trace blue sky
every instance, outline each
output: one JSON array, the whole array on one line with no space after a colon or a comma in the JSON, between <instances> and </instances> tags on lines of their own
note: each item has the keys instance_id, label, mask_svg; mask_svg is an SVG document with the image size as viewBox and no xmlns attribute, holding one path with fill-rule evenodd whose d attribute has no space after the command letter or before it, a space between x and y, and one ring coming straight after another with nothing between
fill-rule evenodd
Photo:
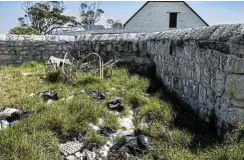
<instances>
[{"instance_id":1,"label":"blue sky","mask_svg":"<svg viewBox=\"0 0 244 160\"><path fill-rule=\"evenodd\" d=\"M210 25L216 24L237 23L244 23L244 2L238 1L239 2L229 1L223 1L225 2L217 1L186 1L206 22ZM146 1L105 1L101 3L101 7L105 12L98 23L98 24L102 24L106 26L106 21L108 18L119 19L123 23L127 21ZM18 17L25 15L21 7L21 1L0 1L0 34L6 34L12 28L18 25ZM73 2L69 1L64 1L66 8L65 14L78 17L79 11L79 6L80 2L78 1Z\"/></svg>"}]
</instances>

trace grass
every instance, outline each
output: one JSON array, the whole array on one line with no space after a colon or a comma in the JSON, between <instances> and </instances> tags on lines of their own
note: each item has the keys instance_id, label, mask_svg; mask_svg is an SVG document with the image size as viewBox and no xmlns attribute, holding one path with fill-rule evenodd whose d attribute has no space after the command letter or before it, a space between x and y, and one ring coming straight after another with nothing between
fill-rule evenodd
<instances>
[{"instance_id":1,"label":"grass","mask_svg":"<svg viewBox=\"0 0 244 160\"><path fill-rule=\"evenodd\" d=\"M134 123L137 131L149 137L151 146L151 150L148 154L143 156L142 159L188 159L222 159L244 159L243 127L241 125L235 132L225 136L224 140L220 143L216 141L215 143L206 147L202 147L201 141L195 141L198 134L192 130L178 126L175 122L181 121L178 117L177 111L166 97L162 98L162 94L157 92L148 96L144 94L150 83L149 79L136 75L130 75L127 69L123 68L113 68L113 75L109 78L101 79L97 76L83 74L79 79L78 85L74 86L64 82L62 77L61 81L50 83L41 83L39 78L45 76L43 64L39 63L27 63L18 67L0 67L0 75L3 74L0 96L0 108L7 106L27 110L35 110L39 112L24 118L16 125L0 131L0 160L15 160L19 159L24 160L36 160L57 159L59 155L59 143L71 140L75 137L83 140L84 144L87 148L97 147L105 143L104 139L100 135L89 128L88 123L98 124L99 117L104 120L103 126L107 126L115 130L119 128L117 117L127 115L129 110L134 110L135 114ZM84 94L77 95L72 99L68 101L62 101L61 98L66 98L70 95L78 92L81 90L96 90L105 91L110 93L108 98L100 103ZM107 109L105 104L109 101L112 96L120 96L124 98L123 102L125 109L122 114L118 115L113 114ZM34 96L29 96L32 92L51 90L58 92L59 100L47 105L41 98ZM141 125L141 119L146 116L153 123L144 129ZM184 117L190 125L195 121L194 116L191 120L188 115ZM200 135L203 136L212 130L203 130ZM31 72L30 76L23 76L22 72ZM119 137L113 140L118 141Z\"/></svg>"}]
</instances>

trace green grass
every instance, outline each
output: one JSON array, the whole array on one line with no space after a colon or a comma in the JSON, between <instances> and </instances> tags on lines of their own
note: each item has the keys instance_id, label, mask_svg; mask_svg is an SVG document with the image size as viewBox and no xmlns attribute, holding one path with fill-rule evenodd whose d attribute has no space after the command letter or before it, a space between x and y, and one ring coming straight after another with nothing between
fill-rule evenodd
<instances>
[{"instance_id":1,"label":"green grass","mask_svg":"<svg viewBox=\"0 0 244 160\"><path fill-rule=\"evenodd\" d=\"M27 63L19 67L0 67L0 74L3 74L3 85L0 94L0 108L7 106L27 110L36 110L38 114L34 114L22 119L19 124L0 131L0 159L7 160L7 159L36 160L57 159L59 154L59 143L68 141L79 135L83 139L84 145L88 148L96 147L104 144L105 140L100 135L89 128L87 123L92 123L97 124L100 117L105 121L103 125L116 130L120 128L117 120L118 116L126 116L129 110L135 110L134 122L136 129L150 138L151 150L148 154L143 156L142 159L200 159L244 159L244 144L241 132L243 127L239 127L239 131L232 134L221 143L217 143L207 147L201 147L201 144L197 147L192 148L192 144L195 137L195 133L183 128L176 126L173 122L176 117L176 111L173 109L172 104L160 98L160 94L156 93L148 97L145 95L145 91L149 85L149 80L138 75L129 75L127 69L121 68L113 68L113 75L109 78L101 79L97 76L91 75L81 74L78 82L77 87L65 82L62 76L58 82L52 83L40 83L40 78L45 76L43 64L39 63ZM77 93L81 90L96 90L105 91L110 93L107 99L99 103L85 94L76 95L74 98L68 101L61 101L62 98L66 98L71 94ZM106 104L112 96L120 96L124 98L123 102L125 109L122 114L118 115L113 114L107 109ZM53 90L58 93L59 99L48 105L40 98L36 96L33 97L29 94L44 90ZM141 119L146 116L153 122L148 128L142 128L141 123ZM28 76L23 76L22 72L31 72L32 74ZM118 137L113 140L118 141L120 137Z\"/></svg>"}]
</instances>

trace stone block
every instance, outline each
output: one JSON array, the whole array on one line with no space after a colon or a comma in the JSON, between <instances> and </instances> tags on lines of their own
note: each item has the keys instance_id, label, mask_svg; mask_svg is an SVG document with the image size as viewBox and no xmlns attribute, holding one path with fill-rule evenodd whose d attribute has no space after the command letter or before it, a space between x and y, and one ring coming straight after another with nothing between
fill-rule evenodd
<instances>
[{"instance_id":1,"label":"stone block","mask_svg":"<svg viewBox=\"0 0 244 160\"><path fill-rule=\"evenodd\" d=\"M0 55L0 59L1 61L6 60L11 60L12 58L12 56L10 55Z\"/></svg>"}]
</instances>

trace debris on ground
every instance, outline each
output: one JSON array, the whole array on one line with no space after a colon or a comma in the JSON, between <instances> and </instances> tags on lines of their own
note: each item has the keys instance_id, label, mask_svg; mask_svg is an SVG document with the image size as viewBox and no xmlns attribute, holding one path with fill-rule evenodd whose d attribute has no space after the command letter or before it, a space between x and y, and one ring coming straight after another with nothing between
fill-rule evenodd
<instances>
[{"instance_id":1,"label":"debris on ground","mask_svg":"<svg viewBox=\"0 0 244 160\"><path fill-rule=\"evenodd\" d=\"M23 76L29 76L33 74L29 72L23 72L23 74L22 72Z\"/></svg>"},{"instance_id":2,"label":"debris on ground","mask_svg":"<svg viewBox=\"0 0 244 160\"><path fill-rule=\"evenodd\" d=\"M88 125L91 129L95 131L99 131L101 129L99 127L91 123L88 124Z\"/></svg>"},{"instance_id":3,"label":"debris on ground","mask_svg":"<svg viewBox=\"0 0 244 160\"><path fill-rule=\"evenodd\" d=\"M149 149L149 145L148 138L146 136L142 135L137 136L127 135L128 136L123 136L119 141L110 148L110 151L114 151L121 152L121 151L126 152L135 156L140 156L147 152Z\"/></svg>"},{"instance_id":4,"label":"debris on ground","mask_svg":"<svg viewBox=\"0 0 244 160\"><path fill-rule=\"evenodd\" d=\"M135 129L135 127L133 123L133 113L134 112L130 111L128 116L121 118L119 116L118 120L120 127L120 129L116 131L113 131L107 128L107 130L104 130L105 136L102 136L106 139L112 140L113 139L116 137L118 137L128 135L134 135ZM101 132L103 130L100 130L100 134Z\"/></svg>"},{"instance_id":5,"label":"debris on ground","mask_svg":"<svg viewBox=\"0 0 244 160\"><path fill-rule=\"evenodd\" d=\"M9 116L11 116L11 114L16 113L20 113L21 111L17 109L13 108L7 108L3 109L0 113L0 116L4 115Z\"/></svg>"},{"instance_id":6,"label":"debris on ground","mask_svg":"<svg viewBox=\"0 0 244 160\"><path fill-rule=\"evenodd\" d=\"M121 118L119 116L118 120L120 125L120 128L122 128L122 132L121 130L120 134L125 135L129 135L134 134L135 127L133 123L133 112L131 111L130 110L128 116Z\"/></svg>"},{"instance_id":7,"label":"debris on ground","mask_svg":"<svg viewBox=\"0 0 244 160\"><path fill-rule=\"evenodd\" d=\"M115 133L115 131L109 127L106 127L106 126L100 129L100 135L104 137L106 139L108 139L112 133Z\"/></svg>"},{"instance_id":8,"label":"debris on ground","mask_svg":"<svg viewBox=\"0 0 244 160\"><path fill-rule=\"evenodd\" d=\"M60 144L59 148L60 152L64 154L66 156L73 154L79 151L80 151L83 146L83 144L78 141L70 141L62 144Z\"/></svg>"},{"instance_id":9,"label":"debris on ground","mask_svg":"<svg viewBox=\"0 0 244 160\"><path fill-rule=\"evenodd\" d=\"M98 100L102 100L106 99L107 95L108 97L108 92L101 92L97 90L93 91L91 91L87 92L88 95L93 98Z\"/></svg>"},{"instance_id":10,"label":"debris on ground","mask_svg":"<svg viewBox=\"0 0 244 160\"><path fill-rule=\"evenodd\" d=\"M67 160L82 159L91 160L95 159L96 155L96 153L88 150L87 149L83 149L83 143L81 143L78 141L70 141L62 144L60 144L59 149L62 155L61 155L59 159L63 160Z\"/></svg>"},{"instance_id":11,"label":"debris on ground","mask_svg":"<svg viewBox=\"0 0 244 160\"><path fill-rule=\"evenodd\" d=\"M107 141L105 145L104 145L99 149L96 151L96 158L105 158L106 160L105 156L106 158L108 154L110 149L113 145L114 144L110 141Z\"/></svg>"},{"instance_id":12,"label":"debris on ground","mask_svg":"<svg viewBox=\"0 0 244 160\"><path fill-rule=\"evenodd\" d=\"M5 120L0 120L0 130L3 129L4 129L10 126L9 122Z\"/></svg>"},{"instance_id":13,"label":"debris on ground","mask_svg":"<svg viewBox=\"0 0 244 160\"><path fill-rule=\"evenodd\" d=\"M107 106L110 110L115 111L122 112L124 109L124 105L123 107L122 102L120 99L116 99L118 100L108 102L107 105Z\"/></svg>"},{"instance_id":14,"label":"debris on ground","mask_svg":"<svg viewBox=\"0 0 244 160\"><path fill-rule=\"evenodd\" d=\"M47 102L49 99L54 100L58 100L58 97L56 92L52 91L46 91L42 92L38 92L34 95L40 96L39 97L43 98L43 100Z\"/></svg>"},{"instance_id":15,"label":"debris on ground","mask_svg":"<svg viewBox=\"0 0 244 160\"><path fill-rule=\"evenodd\" d=\"M52 101L54 100L50 99L45 103L48 105L52 103L54 102Z\"/></svg>"},{"instance_id":16,"label":"debris on ground","mask_svg":"<svg viewBox=\"0 0 244 160\"><path fill-rule=\"evenodd\" d=\"M152 123L152 122L149 117L150 116L144 116L141 121L141 126L142 128L146 128L150 126Z\"/></svg>"},{"instance_id":17,"label":"debris on ground","mask_svg":"<svg viewBox=\"0 0 244 160\"><path fill-rule=\"evenodd\" d=\"M33 113L36 113L33 111L23 111L13 108L7 108L3 109L0 113L0 130L16 124L19 123L20 119L23 117L25 117Z\"/></svg>"},{"instance_id":18,"label":"debris on ground","mask_svg":"<svg viewBox=\"0 0 244 160\"><path fill-rule=\"evenodd\" d=\"M69 95L67 99L66 97L66 101L68 101L74 98L74 95Z\"/></svg>"},{"instance_id":19,"label":"debris on ground","mask_svg":"<svg viewBox=\"0 0 244 160\"><path fill-rule=\"evenodd\" d=\"M79 94L83 94L87 92L85 90L81 90L77 93Z\"/></svg>"}]
</instances>

